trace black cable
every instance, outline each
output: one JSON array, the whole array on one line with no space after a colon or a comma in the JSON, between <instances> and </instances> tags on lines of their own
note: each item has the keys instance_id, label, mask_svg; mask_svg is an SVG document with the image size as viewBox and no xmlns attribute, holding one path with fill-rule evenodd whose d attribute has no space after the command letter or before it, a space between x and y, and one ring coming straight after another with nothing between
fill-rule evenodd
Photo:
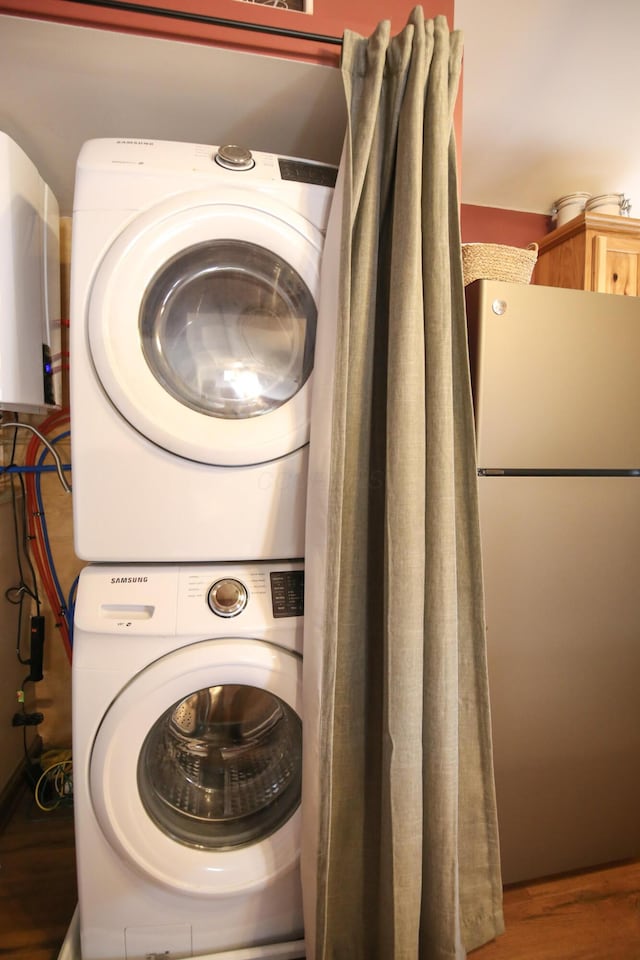
<instances>
[{"instance_id":1,"label":"black cable","mask_svg":"<svg viewBox=\"0 0 640 960\"><path fill-rule=\"evenodd\" d=\"M315 42L338 45L342 45L342 38L298 31L280 27L255 24L250 22L233 20L207 15L131 2L118 0L68 0L78 4L162 17L234 29L244 30Z\"/></svg>"},{"instance_id":2,"label":"black cable","mask_svg":"<svg viewBox=\"0 0 640 960\"><path fill-rule=\"evenodd\" d=\"M16 655L20 664L25 665L29 665L29 659L23 657L21 653L22 626L23 618L23 604L26 593L22 592L18 606L18 618L16 632Z\"/></svg>"},{"instance_id":3,"label":"black cable","mask_svg":"<svg viewBox=\"0 0 640 960\"><path fill-rule=\"evenodd\" d=\"M21 489L22 503L22 551L28 562L32 579L33 589L29 594L36 603L38 615L40 611L40 601L37 586L37 579L28 548L28 528L26 506L26 491L23 476L19 473L19 481ZM12 475L11 483L14 523L14 530L16 546L16 554L21 586L25 585L24 576L21 560L17 522L17 508ZM16 466L15 458L17 445L18 430L14 428L10 460L8 466L11 467ZM14 419L14 423L19 423L19 416L16 412Z\"/></svg>"},{"instance_id":4,"label":"black cable","mask_svg":"<svg viewBox=\"0 0 640 960\"><path fill-rule=\"evenodd\" d=\"M18 518L17 501L15 491L13 475L10 475L10 486L12 498L12 506L15 546L17 563L20 577L20 588L24 583L24 576L21 559L20 544L20 539L18 527ZM14 429L10 457L8 467L12 467L16 465L16 454L18 430ZM13 422L18 423L20 419L16 413ZM22 491L24 495L24 486L22 486Z\"/></svg>"},{"instance_id":5,"label":"black cable","mask_svg":"<svg viewBox=\"0 0 640 960\"><path fill-rule=\"evenodd\" d=\"M24 665L29 665L29 660L24 658L21 653L21 648L23 617L23 606L26 598L28 597L35 601L39 613L40 603L35 582L35 574L31 565L31 569L34 576L34 589L32 590L25 581L21 559L20 542L18 524L18 508L13 476L11 476L11 484L12 506L16 554L20 580L17 586L8 588L5 592L5 599L9 602L18 606L18 616L16 632L16 655L19 662Z\"/></svg>"},{"instance_id":6,"label":"black cable","mask_svg":"<svg viewBox=\"0 0 640 960\"><path fill-rule=\"evenodd\" d=\"M8 602L18 606L18 614L16 634L16 656L21 665L29 666L31 661L23 657L21 651L22 628L24 611L24 602L28 597L35 602L39 615L41 606L37 585L37 578L28 547L28 529L25 482L21 474L10 474L10 484L15 551L19 577L19 585L5 589L5 597ZM33 761L29 753L27 738L27 725L25 721L22 725L22 733L25 775L31 787L35 789L40 773L39 763ZM24 689L26 683L33 682L31 672L22 681L20 692L20 707L23 718L27 716ZM13 431L13 438L8 466L14 466L16 457L18 429ZM15 482L16 476L20 487L22 502L22 539L20 535L20 524ZM26 559L30 570L33 584L32 588L26 583L22 560L23 554ZM14 422L19 422L19 418L16 414Z\"/></svg>"},{"instance_id":7,"label":"black cable","mask_svg":"<svg viewBox=\"0 0 640 960\"><path fill-rule=\"evenodd\" d=\"M24 477L20 473L19 480L21 490L23 510L22 511L22 540L23 552L28 564L32 580L32 590L30 594L36 604L36 611L38 615L40 614L41 602L39 595L37 577L36 572L31 557L30 544L30 540L27 517L27 498Z\"/></svg>"},{"instance_id":8,"label":"black cable","mask_svg":"<svg viewBox=\"0 0 640 960\"><path fill-rule=\"evenodd\" d=\"M11 487L14 534L16 557L20 580L18 585L5 591L5 598L14 604L20 602L20 595L26 594L34 600L39 615L41 604L37 584L37 577L34 569L29 550L29 540L26 510L26 493L23 476L11 474ZM14 481L16 475L20 485L22 501L22 541L20 537L18 515L18 507ZM26 583L22 561L23 554L28 564L32 580L32 588ZM11 599L10 594L18 592L18 599Z\"/></svg>"},{"instance_id":9,"label":"black cable","mask_svg":"<svg viewBox=\"0 0 640 960\"><path fill-rule=\"evenodd\" d=\"M18 431L14 429L13 434L13 440L12 442L10 460L8 466L15 466L15 458L17 443L17 437ZM18 423L19 418L16 413L14 417L14 422Z\"/></svg>"},{"instance_id":10,"label":"black cable","mask_svg":"<svg viewBox=\"0 0 640 960\"><path fill-rule=\"evenodd\" d=\"M16 586L7 588L4 595L6 600L19 608L16 633L16 655L19 662L23 665L28 665L30 661L22 656L21 649L24 609L24 603L27 597L35 602L38 614L40 613L40 601L37 585L37 579L28 548L28 528L26 512L26 491L22 475L17 475L22 497L22 538L20 534L20 526L18 500L16 493L15 480L16 475L10 474L10 484L15 551L16 559L19 575L19 582ZM10 456L9 466L15 466L18 430L14 430ZM22 560L24 554L29 566L32 580L32 588L27 584ZM14 422L20 421L16 414Z\"/></svg>"}]
</instances>

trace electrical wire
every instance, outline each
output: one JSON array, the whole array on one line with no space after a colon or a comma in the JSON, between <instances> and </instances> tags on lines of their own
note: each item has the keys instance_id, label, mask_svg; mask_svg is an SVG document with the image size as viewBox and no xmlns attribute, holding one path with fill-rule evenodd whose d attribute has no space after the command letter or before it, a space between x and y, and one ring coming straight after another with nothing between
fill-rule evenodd
<instances>
[{"instance_id":1,"label":"electrical wire","mask_svg":"<svg viewBox=\"0 0 640 960\"><path fill-rule=\"evenodd\" d=\"M28 548L28 529L26 513L26 502L25 485L22 476L11 477L11 493L16 561L20 578L17 586L8 588L5 592L5 597L10 603L19 604L24 596L29 596L35 603L39 614L41 604L37 584L37 579ZM19 520L18 499L16 495L15 485L16 479L21 488L22 512L22 537L19 528ZM30 570L32 581L32 587L26 583L22 559L24 555Z\"/></svg>"},{"instance_id":2,"label":"electrical wire","mask_svg":"<svg viewBox=\"0 0 640 960\"><path fill-rule=\"evenodd\" d=\"M51 549L47 526L45 520L45 513L41 487L41 473L35 472L35 484L36 498L42 533L42 538L48 564L60 604L60 614L66 617L68 622L68 614L66 602L66 597L60 585ZM69 437L71 431L67 430L57 436L50 442L53 446L60 441ZM38 466L41 466L47 451L42 452L38 461Z\"/></svg>"},{"instance_id":3,"label":"electrical wire","mask_svg":"<svg viewBox=\"0 0 640 960\"><path fill-rule=\"evenodd\" d=\"M34 561L49 605L56 615L56 625L59 630L69 662L72 658L72 627L70 623L67 599L60 585L50 547L40 486L40 476L37 472L25 474L25 481L29 522L29 542ZM25 456L25 465L29 467L42 466L42 456L39 465L36 461L40 443L44 444L49 452L53 452L60 462L55 445L63 436L58 436L51 442L43 435L68 424L70 412L66 409L50 415L40 426L40 431L33 431L34 435L28 445ZM63 435L68 436L67 429Z\"/></svg>"},{"instance_id":4,"label":"electrical wire","mask_svg":"<svg viewBox=\"0 0 640 960\"><path fill-rule=\"evenodd\" d=\"M54 458L58 476L65 492L72 493L71 488L65 478L60 458L57 452L54 448L38 429L30 424L24 423L17 421L11 421L6 423L0 423L0 429L14 428L14 430L21 429L26 429L36 435L40 441L48 450Z\"/></svg>"},{"instance_id":5,"label":"electrical wire","mask_svg":"<svg viewBox=\"0 0 640 960\"><path fill-rule=\"evenodd\" d=\"M79 579L79 574L73 582L67 599L68 621L71 645L73 648L73 632L75 617L75 610L77 590Z\"/></svg>"},{"instance_id":6,"label":"electrical wire","mask_svg":"<svg viewBox=\"0 0 640 960\"><path fill-rule=\"evenodd\" d=\"M0 469L0 473L9 473L13 512L14 537L20 582L5 591L5 599L19 607L16 640L16 656L21 664L28 666L30 662L21 652L24 615L23 609L26 598L33 600L40 615L41 601L38 589L38 574L50 607L56 615L63 643L70 661L72 653L72 621L78 577L74 581L66 598L63 592L56 570L47 529L41 485L41 473L56 471L64 490L71 494L71 486L67 483L55 444L69 436L69 429L64 429L51 440L44 435L69 423L69 410L65 409L48 416L37 428L19 421L18 417L13 421L0 424L0 428L13 428L13 440L9 465ZM25 772L32 785L36 802L40 809L47 812L55 809L62 803L73 799L71 751L44 754L39 765L31 761L27 740L27 722L22 724ZM17 430L25 428L33 435L26 449L24 466L16 465ZM25 678L18 693L18 700L22 713L26 717L24 686L32 680L30 672ZM27 583L23 561L23 556L28 564L33 586ZM18 484L22 495L21 520L16 489ZM49 452L54 460L54 466L43 463ZM44 764L44 772L38 775Z\"/></svg>"},{"instance_id":7,"label":"electrical wire","mask_svg":"<svg viewBox=\"0 0 640 960\"><path fill-rule=\"evenodd\" d=\"M15 490L15 475L11 476L14 513L14 527L20 575L20 583L5 593L6 599L15 604L22 604L27 595L35 601L39 613L41 604L37 586L38 580L34 567L34 562L49 605L54 613L68 657L71 661L72 629L67 598L62 590L56 570L48 535L39 474L50 469L43 461L49 451L59 460L55 445L59 440L69 435L68 429L51 441L44 434L69 423L69 411L65 409L52 414L42 422L39 430L31 429L32 437L25 454L25 468L15 468L15 455L12 456L10 469L24 469L28 472L23 476L22 471L16 476L23 492L23 550L30 567L33 584L32 590L27 584L22 566L19 544L17 500ZM27 663L20 651L23 615L21 605L18 624L17 653L20 662ZM36 464L40 443L45 446ZM17 431L14 429L14 454ZM27 426L14 421L13 426Z\"/></svg>"},{"instance_id":8,"label":"electrical wire","mask_svg":"<svg viewBox=\"0 0 640 960\"><path fill-rule=\"evenodd\" d=\"M19 581L17 585L6 589L4 595L6 600L13 605L18 606L18 614L16 626L15 649L18 662L24 665L28 665L30 661L23 656L21 648L23 632L24 612L24 604L27 599L33 600L36 605L37 613L40 614L40 600L37 584L37 577L33 566L28 547L25 488L22 476L11 476L10 483L16 564L18 569ZM17 440L17 430L14 430L13 440L9 462L10 466L15 464ZM32 585L27 584L23 563L23 555L26 560L30 570ZM16 483L20 485L22 509L20 521L20 512L16 490Z\"/></svg>"},{"instance_id":9,"label":"electrical wire","mask_svg":"<svg viewBox=\"0 0 640 960\"><path fill-rule=\"evenodd\" d=\"M73 798L73 768L71 751L67 750L59 751L47 751L43 753L40 762L44 769L35 786L34 796L37 806L45 812L52 812L64 802L71 802Z\"/></svg>"}]
</instances>

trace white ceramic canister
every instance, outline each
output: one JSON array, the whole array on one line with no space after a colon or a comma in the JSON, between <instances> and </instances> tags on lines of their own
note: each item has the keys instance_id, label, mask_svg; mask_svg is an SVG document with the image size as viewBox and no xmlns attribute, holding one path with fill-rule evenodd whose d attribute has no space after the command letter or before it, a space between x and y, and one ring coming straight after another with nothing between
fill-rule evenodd
<instances>
[{"instance_id":1,"label":"white ceramic canister","mask_svg":"<svg viewBox=\"0 0 640 960\"><path fill-rule=\"evenodd\" d=\"M593 196L586 202L585 209L588 211L606 214L623 215L629 215L631 205L629 199L624 196L624 194L616 193L610 194Z\"/></svg>"},{"instance_id":2,"label":"white ceramic canister","mask_svg":"<svg viewBox=\"0 0 640 960\"><path fill-rule=\"evenodd\" d=\"M562 197L555 201L552 206L551 215L556 227L559 227L573 219L583 211L587 202L592 195L585 192L576 192Z\"/></svg>"}]
</instances>

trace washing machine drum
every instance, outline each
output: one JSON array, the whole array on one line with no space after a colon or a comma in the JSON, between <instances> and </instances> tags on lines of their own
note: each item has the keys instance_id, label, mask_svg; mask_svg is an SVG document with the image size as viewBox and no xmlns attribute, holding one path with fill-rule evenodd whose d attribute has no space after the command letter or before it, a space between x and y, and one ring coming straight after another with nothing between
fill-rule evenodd
<instances>
[{"instance_id":1,"label":"washing machine drum","mask_svg":"<svg viewBox=\"0 0 640 960\"><path fill-rule=\"evenodd\" d=\"M300 802L302 729L300 718L283 700L266 691L249 685L228 684L201 689L172 705L156 722L145 739L138 764L138 790L147 813L162 831L179 842L201 848L227 850L268 837L291 817Z\"/></svg>"},{"instance_id":2,"label":"washing machine drum","mask_svg":"<svg viewBox=\"0 0 640 960\"><path fill-rule=\"evenodd\" d=\"M322 234L295 211L267 195L227 190L222 197L201 193L177 196L136 217L117 238L99 265L90 292L87 321L92 360L106 394L128 424L152 442L178 456L208 464L237 465L260 463L288 455L309 441L310 385L315 343Z\"/></svg>"}]
</instances>

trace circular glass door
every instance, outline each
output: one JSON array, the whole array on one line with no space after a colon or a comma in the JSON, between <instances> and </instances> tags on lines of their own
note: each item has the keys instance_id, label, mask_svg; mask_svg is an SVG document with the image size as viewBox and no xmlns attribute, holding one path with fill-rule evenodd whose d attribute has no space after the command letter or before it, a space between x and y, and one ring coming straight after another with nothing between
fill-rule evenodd
<instances>
[{"instance_id":1,"label":"circular glass door","mask_svg":"<svg viewBox=\"0 0 640 960\"><path fill-rule=\"evenodd\" d=\"M271 251L250 242L220 239L198 244L177 255L153 277L140 306L139 322L143 352L151 372L177 401L200 413L225 419L249 418L272 412L295 396L309 378L313 363L317 313L314 299L299 273L288 263Z\"/></svg>"},{"instance_id":2,"label":"circular glass door","mask_svg":"<svg viewBox=\"0 0 640 960\"><path fill-rule=\"evenodd\" d=\"M95 370L107 396L128 424L163 449L195 461L224 466L257 464L288 455L308 443L312 372L316 333L320 262L323 240L321 232L294 210L265 195L227 188L221 198L205 193L175 196L133 219L107 251L96 272L90 293L87 319L90 348Z\"/></svg>"},{"instance_id":3,"label":"circular glass door","mask_svg":"<svg viewBox=\"0 0 640 960\"><path fill-rule=\"evenodd\" d=\"M120 857L148 879L195 896L228 895L264 888L270 881L294 868L299 860L300 834L302 661L300 655L256 639L217 639L194 643L161 657L132 678L110 705L97 731L90 758L89 781L94 814L106 839Z\"/></svg>"},{"instance_id":4,"label":"circular glass door","mask_svg":"<svg viewBox=\"0 0 640 960\"><path fill-rule=\"evenodd\" d=\"M138 787L144 808L159 828L180 843L210 849L230 849L268 837L290 818L300 802L302 747L302 727L300 719L284 701L270 693L252 686L229 684L199 689L170 707L153 725L143 743L138 766Z\"/></svg>"}]
</instances>

